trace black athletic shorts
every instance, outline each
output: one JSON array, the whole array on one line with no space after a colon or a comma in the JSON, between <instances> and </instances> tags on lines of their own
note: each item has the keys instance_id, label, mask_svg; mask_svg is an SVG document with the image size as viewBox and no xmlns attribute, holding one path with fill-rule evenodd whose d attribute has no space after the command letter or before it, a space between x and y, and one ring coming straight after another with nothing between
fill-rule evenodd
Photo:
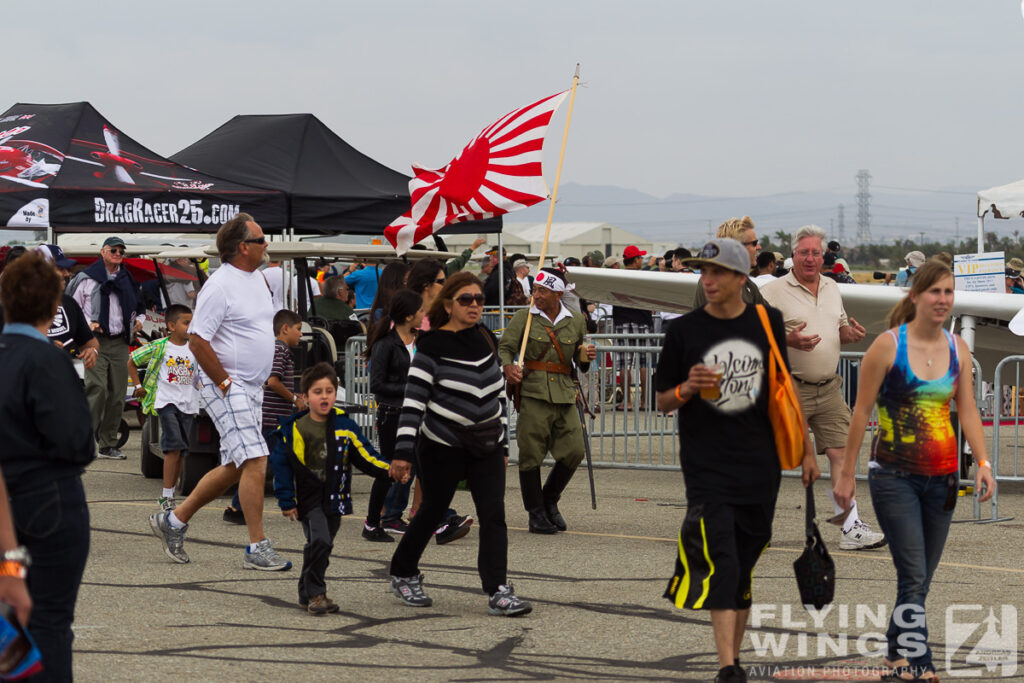
<instances>
[{"instance_id":1,"label":"black athletic shorts","mask_svg":"<svg viewBox=\"0 0 1024 683\"><path fill-rule=\"evenodd\" d=\"M745 609L751 606L751 583L754 566L770 540L775 501L765 503L741 504L718 502L690 503L680 531L674 573L664 594L676 607L692 609Z\"/></svg>"}]
</instances>

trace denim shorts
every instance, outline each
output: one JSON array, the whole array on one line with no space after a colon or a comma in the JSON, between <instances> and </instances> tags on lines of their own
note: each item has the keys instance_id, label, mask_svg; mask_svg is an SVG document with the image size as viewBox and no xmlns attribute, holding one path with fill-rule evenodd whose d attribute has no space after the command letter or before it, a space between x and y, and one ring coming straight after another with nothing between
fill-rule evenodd
<instances>
[{"instance_id":1,"label":"denim shorts","mask_svg":"<svg viewBox=\"0 0 1024 683\"><path fill-rule=\"evenodd\" d=\"M181 456L187 455L190 435L195 416L181 411L172 403L157 409L160 422L160 444L162 452L180 451Z\"/></svg>"}]
</instances>

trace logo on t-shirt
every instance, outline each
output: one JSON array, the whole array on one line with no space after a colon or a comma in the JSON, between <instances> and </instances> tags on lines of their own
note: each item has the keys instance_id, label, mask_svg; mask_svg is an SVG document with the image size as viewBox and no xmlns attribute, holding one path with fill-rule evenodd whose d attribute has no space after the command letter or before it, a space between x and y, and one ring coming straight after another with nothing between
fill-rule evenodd
<instances>
[{"instance_id":1,"label":"logo on t-shirt","mask_svg":"<svg viewBox=\"0 0 1024 683\"><path fill-rule=\"evenodd\" d=\"M761 350L751 342L741 339L726 339L712 346L703 357L703 364L710 366L719 362L724 369L720 386L721 394L719 400L707 402L723 413L737 413L750 409L754 404L761 388L765 370L764 361Z\"/></svg>"},{"instance_id":2,"label":"logo on t-shirt","mask_svg":"<svg viewBox=\"0 0 1024 683\"><path fill-rule=\"evenodd\" d=\"M48 337L58 337L62 335L67 334L70 330L68 319L63 306L58 306L58 308L47 334Z\"/></svg>"},{"instance_id":3,"label":"logo on t-shirt","mask_svg":"<svg viewBox=\"0 0 1024 683\"><path fill-rule=\"evenodd\" d=\"M171 384L180 385L193 385L194 369L191 358L178 356L168 355L166 360L167 374L167 382Z\"/></svg>"}]
</instances>

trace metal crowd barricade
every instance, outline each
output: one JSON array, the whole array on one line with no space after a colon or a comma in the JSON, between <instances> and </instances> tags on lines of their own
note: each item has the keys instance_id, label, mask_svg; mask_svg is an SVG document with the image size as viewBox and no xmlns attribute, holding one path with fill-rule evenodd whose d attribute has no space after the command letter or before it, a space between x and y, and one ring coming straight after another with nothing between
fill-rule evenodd
<instances>
[{"instance_id":1,"label":"metal crowd barricade","mask_svg":"<svg viewBox=\"0 0 1024 683\"><path fill-rule=\"evenodd\" d=\"M366 335L351 336L345 343L345 359L344 402L365 406L366 412L349 415L357 422L367 438L373 442L378 443L375 424L376 402L369 386L369 377L368 362L363 356L366 346Z\"/></svg>"},{"instance_id":2,"label":"metal crowd barricade","mask_svg":"<svg viewBox=\"0 0 1024 683\"><path fill-rule=\"evenodd\" d=\"M992 451L990 455L990 462L993 474L997 482L996 489L991 500L990 517L986 522L1005 521L1012 518L998 516L998 506L999 484L1008 481L1024 481L1020 466L1021 440L1021 424L1024 417L1024 377L1022 371L1024 355L1013 355L1002 359L996 367L993 378L992 413ZM1004 450L1012 453L1012 459L1003 460ZM976 517L980 518L980 505L975 501Z\"/></svg>"},{"instance_id":3,"label":"metal crowd barricade","mask_svg":"<svg viewBox=\"0 0 1024 683\"><path fill-rule=\"evenodd\" d=\"M484 307L481 318L481 322L499 337L515 313L520 310L527 306L504 306L504 317L502 316L501 309L495 306L490 307Z\"/></svg>"}]
</instances>

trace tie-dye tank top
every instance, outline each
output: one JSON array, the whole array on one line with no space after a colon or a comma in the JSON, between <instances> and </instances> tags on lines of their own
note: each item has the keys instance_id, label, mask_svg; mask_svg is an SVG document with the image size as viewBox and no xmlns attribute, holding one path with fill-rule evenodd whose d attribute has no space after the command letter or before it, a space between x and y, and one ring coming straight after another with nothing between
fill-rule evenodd
<instances>
[{"instance_id":1,"label":"tie-dye tank top","mask_svg":"<svg viewBox=\"0 0 1024 683\"><path fill-rule=\"evenodd\" d=\"M951 423L949 406L956 393L960 369L954 337L947 331L943 330L949 345L949 365L946 375L937 379L928 381L919 379L911 369L908 356L907 327L905 323L898 328L898 336L890 329L897 341L897 351L894 364L884 378L877 400L879 428L872 446L871 459L886 467L926 476L948 475L958 469L957 442Z\"/></svg>"}]
</instances>

